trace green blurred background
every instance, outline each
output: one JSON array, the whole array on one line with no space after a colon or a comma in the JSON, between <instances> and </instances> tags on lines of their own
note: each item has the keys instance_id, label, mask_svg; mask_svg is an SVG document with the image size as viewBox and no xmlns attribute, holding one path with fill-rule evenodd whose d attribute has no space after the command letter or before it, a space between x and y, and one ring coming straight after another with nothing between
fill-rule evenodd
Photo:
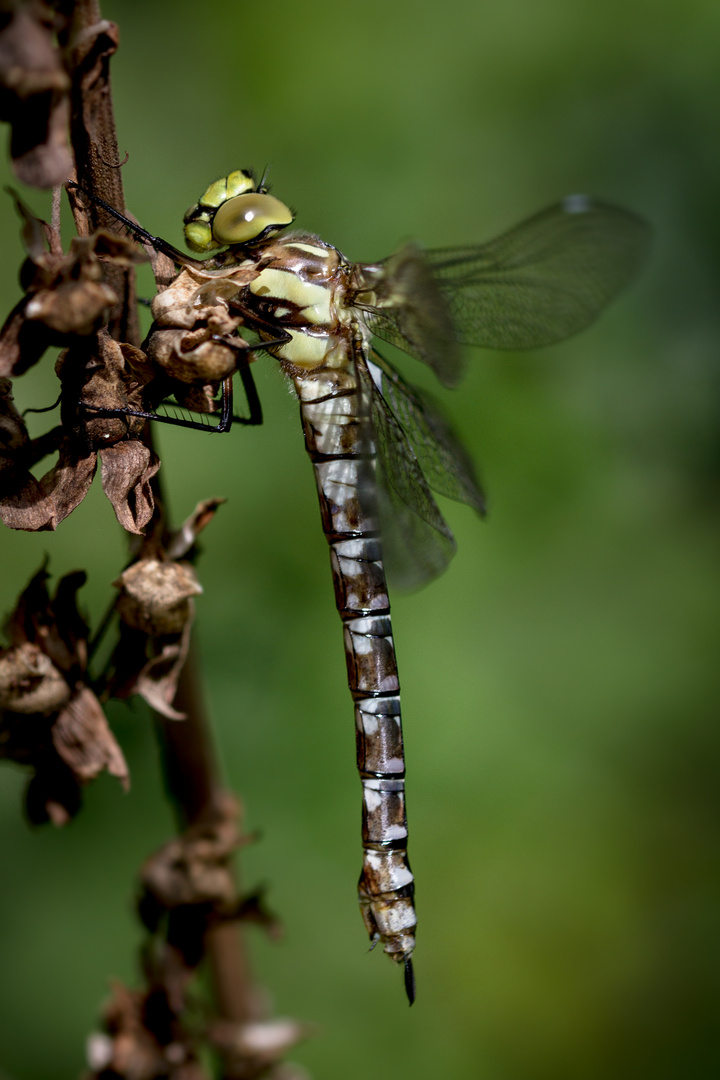
<instances>
[{"instance_id":1,"label":"green blurred background","mask_svg":"<svg viewBox=\"0 0 720 1080\"><path fill-rule=\"evenodd\" d=\"M275 193L296 208L298 221L359 261L383 257L411 236L432 247L486 239L568 193L586 190L644 213L657 231L650 269L592 330L560 346L520 356L473 351L463 391L442 398L480 467L491 509L483 525L466 508L445 505L460 551L446 576L421 593L393 600L404 698L412 862L419 886L418 1002L408 1011L398 970L367 948L355 901L360 817L352 716L326 550L295 403L272 361L256 365L266 424L216 439L163 429L158 434L172 511L179 522L202 497L229 499L203 538L198 634L227 777L246 803L247 827L263 835L241 858L245 883L266 883L287 931L279 945L252 934L254 964L279 1013L316 1022L321 1033L294 1054L315 1078L546 1080L716 1078L719 1074L717 537L720 245L718 104L720 7L710 0L511 0L379 3L167 4L106 0L103 15L120 23L121 46L112 70L128 207L149 229L180 244L180 216L210 180L238 166L270 164ZM17 1080L75 1076L111 976L134 982L139 935L131 905L136 868L170 833L152 728L138 705L111 713L134 778L129 796L106 777L89 788L81 817L63 831L29 831L21 815L22 773L6 765L0 774L0 956L0 1061ZM2 534L1 610L8 611L19 588L49 552L53 573L87 567L86 608L98 617L126 555L123 538L97 483L89 498L55 535ZM18 299L19 228L9 199L1 199L3 313ZM17 384L21 406L51 401L52 376L38 370ZM31 204L47 216L50 197L29 193Z\"/></svg>"}]
</instances>

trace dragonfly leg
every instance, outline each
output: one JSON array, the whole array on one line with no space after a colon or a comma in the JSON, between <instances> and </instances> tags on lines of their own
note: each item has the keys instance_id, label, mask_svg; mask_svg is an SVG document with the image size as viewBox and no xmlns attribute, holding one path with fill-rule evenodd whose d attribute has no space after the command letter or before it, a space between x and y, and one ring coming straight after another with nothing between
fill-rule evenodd
<instances>
[{"instance_id":1,"label":"dragonfly leg","mask_svg":"<svg viewBox=\"0 0 720 1080\"><path fill-rule=\"evenodd\" d=\"M159 414L154 412L121 407L115 408L105 408L80 401L79 405L86 410L102 416L126 416L135 417L149 421L201 431L226 433L230 426L212 425L179 417L173 417Z\"/></svg>"},{"instance_id":2,"label":"dragonfly leg","mask_svg":"<svg viewBox=\"0 0 720 1080\"><path fill-rule=\"evenodd\" d=\"M156 412L120 407L113 409L105 408L80 401L79 404L82 408L102 416L129 416L188 429L214 433L227 433L235 422L250 425L258 425L262 423L262 409L252 374L247 366L243 366L239 369L250 411L249 417L241 417L233 415L233 396L232 375L221 382L221 404L219 422L215 425L182 417L162 415Z\"/></svg>"},{"instance_id":3,"label":"dragonfly leg","mask_svg":"<svg viewBox=\"0 0 720 1080\"><path fill-rule=\"evenodd\" d=\"M236 342L220 335L213 336L210 340L214 340L233 350L244 358L237 369L242 382L250 414L244 417L233 414L233 396L232 375L221 381L221 396L219 422L213 425L180 417L166 416L153 411L139 410L128 408L107 409L87 403L81 400L78 404L85 409L106 416L123 415L200 431L222 433L229 431L234 422L250 426L262 425L263 419L262 407L252 373L245 357L251 352L259 351L286 343L290 335L283 331L281 336L256 343L248 343L240 340Z\"/></svg>"},{"instance_id":4,"label":"dragonfly leg","mask_svg":"<svg viewBox=\"0 0 720 1080\"><path fill-rule=\"evenodd\" d=\"M179 265L203 269L203 260L192 258L162 239L151 234L100 197L87 191L72 180L67 180L66 186L73 189L83 195L93 203L101 207L125 227L139 241L150 246L166 255Z\"/></svg>"}]
</instances>

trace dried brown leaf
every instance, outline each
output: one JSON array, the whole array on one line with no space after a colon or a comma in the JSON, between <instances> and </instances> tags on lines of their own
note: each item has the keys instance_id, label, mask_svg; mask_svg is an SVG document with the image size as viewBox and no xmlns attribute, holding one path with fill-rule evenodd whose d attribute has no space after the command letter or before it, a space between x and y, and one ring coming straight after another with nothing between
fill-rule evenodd
<instances>
[{"instance_id":1,"label":"dried brown leaf","mask_svg":"<svg viewBox=\"0 0 720 1080\"><path fill-rule=\"evenodd\" d=\"M112 657L114 672L109 688L113 696L125 698L133 694L141 695L151 707L169 719L184 720L184 715L173 708L179 678L187 653L194 610L191 598L202 591L191 567L186 564L144 557L131 565L114 584L122 590L117 602L117 609L121 619L120 639Z\"/></svg>"},{"instance_id":2,"label":"dried brown leaf","mask_svg":"<svg viewBox=\"0 0 720 1080\"><path fill-rule=\"evenodd\" d=\"M53 620L52 605L47 584L50 576L46 568L47 559L33 575L28 583L19 595L14 608L4 626L5 633L12 646L18 646L26 642L37 643L44 647L48 627Z\"/></svg>"},{"instance_id":3,"label":"dried brown leaf","mask_svg":"<svg viewBox=\"0 0 720 1080\"><path fill-rule=\"evenodd\" d=\"M0 654L0 755L35 769L26 797L27 811L32 821L64 824L80 807L80 786L106 769L127 788L129 774L121 751L109 729L99 701L85 683L88 627L78 608L77 593L85 581L85 572L77 571L62 577L52 598L47 588L48 574L44 566L35 573L19 598L5 628L12 646Z\"/></svg>"},{"instance_id":4,"label":"dried brown leaf","mask_svg":"<svg viewBox=\"0 0 720 1080\"><path fill-rule=\"evenodd\" d=\"M96 454L92 452L82 454L77 451L71 437L66 437L62 443L56 465L43 476L40 482L45 498L37 507L38 516L47 511L47 517L40 523L33 523L29 506L26 523L21 525L13 524L13 528L36 529L55 529L82 501L90 488L97 464Z\"/></svg>"},{"instance_id":5,"label":"dried brown leaf","mask_svg":"<svg viewBox=\"0 0 720 1080\"><path fill-rule=\"evenodd\" d=\"M218 410L218 402L217 398L218 388L218 383L208 383L201 385L188 385L174 379L171 384L173 393L178 403L181 407L190 411L205 414L215 414Z\"/></svg>"},{"instance_id":6,"label":"dried brown leaf","mask_svg":"<svg viewBox=\"0 0 720 1080\"><path fill-rule=\"evenodd\" d=\"M193 1035L188 1030L183 1015L187 1008L185 992L191 974L176 955L174 967L170 949L165 949L162 958L165 963L156 964L148 974L149 988L142 991L132 991L118 983L114 983L112 1000L103 1009L106 1033L94 1033L88 1047L92 1078L120 1078L124 1080L210 1080L198 1060Z\"/></svg>"},{"instance_id":7,"label":"dried brown leaf","mask_svg":"<svg viewBox=\"0 0 720 1080\"><path fill-rule=\"evenodd\" d=\"M33 213L13 191L17 212L23 221L23 240L29 256L20 275L27 295L12 310L0 332L0 375L20 375L37 362L49 345L65 345L94 334L106 323L111 310L118 300L116 293L104 279L103 263L113 267L130 267L148 259L129 239L99 229L91 236L73 238L67 256L62 253L60 235Z\"/></svg>"},{"instance_id":8,"label":"dried brown leaf","mask_svg":"<svg viewBox=\"0 0 720 1080\"><path fill-rule=\"evenodd\" d=\"M81 243L89 244L89 250L103 262L126 267L143 264L151 261L149 254L138 248L135 241L100 228L89 238L74 238L70 248L71 254L75 248L80 249Z\"/></svg>"},{"instance_id":9,"label":"dried brown leaf","mask_svg":"<svg viewBox=\"0 0 720 1080\"><path fill-rule=\"evenodd\" d=\"M63 435L59 427L34 440L30 441L24 421L15 408L11 391L11 382L7 379L0 379L0 519L12 527L21 527L22 512L28 507L34 507L33 514L37 515L37 509L46 497L41 485L29 471L29 467L51 452L57 452ZM41 526L52 512L50 506L44 506L39 516ZM14 524L15 516L19 511L18 524Z\"/></svg>"},{"instance_id":10,"label":"dried brown leaf","mask_svg":"<svg viewBox=\"0 0 720 1080\"><path fill-rule=\"evenodd\" d=\"M45 351L52 344L50 332L44 325L26 320L25 309L28 299L24 297L11 311L0 330L0 376L20 376L39 361Z\"/></svg>"},{"instance_id":11,"label":"dried brown leaf","mask_svg":"<svg viewBox=\"0 0 720 1080\"><path fill-rule=\"evenodd\" d=\"M199 534L211 523L218 509L226 500L221 498L211 498L200 502L182 525L172 536L167 546L166 554L169 559L180 559L187 555L195 543Z\"/></svg>"},{"instance_id":12,"label":"dried brown leaf","mask_svg":"<svg viewBox=\"0 0 720 1080\"><path fill-rule=\"evenodd\" d=\"M52 742L59 756L81 783L88 782L105 770L119 779L125 791L129 789L129 772L122 752L111 732L99 701L88 687L81 687L67 705L60 711L52 728Z\"/></svg>"},{"instance_id":13,"label":"dried brown leaf","mask_svg":"<svg viewBox=\"0 0 720 1080\"><path fill-rule=\"evenodd\" d=\"M7 191L13 199L16 211L20 217L23 224L21 235L23 245L32 263L46 255L51 244L51 231L47 223L36 217L14 189L7 187ZM59 236L55 237L59 243Z\"/></svg>"},{"instance_id":14,"label":"dried brown leaf","mask_svg":"<svg viewBox=\"0 0 720 1080\"><path fill-rule=\"evenodd\" d=\"M186 717L174 708L172 704L176 696L179 677L188 652L192 622L191 617L186 623L181 635L154 643L158 651L143 667L136 677L134 689L153 709L169 719L182 720Z\"/></svg>"},{"instance_id":15,"label":"dried brown leaf","mask_svg":"<svg viewBox=\"0 0 720 1080\"><path fill-rule=\"evenodd\" d=\"M20 108L13 129L10 151L16 176L26 185L41 188L49 188L62 182L68 176L73 164L68 143L68 131L70 115L70 103L64 95L50 94L46 95L36 95Z\"/></svg>"},{"instance_id":16,"label":"dried brown leaf","mask_svg":"<svg viewBox=\"0 0 720 1080\"><path fill-rule=\"evenodd\" d=\"M9 490L0 498L0 519L9 528L28 531L43 531L52 530L79 505L89 489L96 468L96 454L92 452L84 456L79 456L73 452L71 440L64 438L57 464L38 481L27 471L11 485Z\"/></svg>"},{"instance_id":17,"label":"dried brown leaf","mask_svg":"<svg viewBox=\"0 0 720 1080\"><path fill-rule=\"evenodd\" d=\"M100 451L102 484L104 492L112 504L118 521L128 532L140 534L151 519L154 507L154 498L151 481L160 467L160 461L144 443L134 440L120 443Z\"/></svg>"},{"instance_id":18,"label":"dried brown leaf","mask_svg":"<svg viewBox=\"0 0 720 1080\"><path fill-rule=\"evenodd\" d=\"M54 529L82 502L94 479L96 458L94 453L81 456L74 452L70 438L66 437L60 449L57 464L38 481L27 471L5 490L0 500L0 519L8 528L35 531Z\"/></svg>"},{"instance_id":19,"label":"dried brown leaf","mask_svg":"<svg viewBox=\"0 0 720 1080\"><path fill-rule=\"evenodd\" d=\"M196 330L167 329L154 331L148 343L148 354L151 360L169 376L181 383L205 385L212 382L216 383L233 374L237 367L237 350L216 339L219 331L205 324Z\"/></svg>"},{"instance_id":20,"label":"dried brown leaf","mask_svg":"<svg viewBox=\"0 0 720 1080\"><path fill-rule=\"evenodd\" d=\"M89 626L78 607L78 591L86 584L87 576L84 571L74 571L63 576L58 583L52 603L52 618L44 632L44 649L60 670L64 671L70 681L80 678L87 670Z\"/></svg>"},{"instance_id":21,"label":"dried brown leaf","mask_svg":"<svg viewBox=\"0 0 720 1080\"><path fill-rule=\"evenodd\" d=\"M72 427L77 444L88 449L101 450L129 437L145 442L145 422L140 418L128 415L126 410L142 408L144 387L154 376L144 353L128 344L116 342L104 330L92 337L77 343L58 357L56 371L62 386L63 416L66 424Z\"/></svg>"}]
</instances>

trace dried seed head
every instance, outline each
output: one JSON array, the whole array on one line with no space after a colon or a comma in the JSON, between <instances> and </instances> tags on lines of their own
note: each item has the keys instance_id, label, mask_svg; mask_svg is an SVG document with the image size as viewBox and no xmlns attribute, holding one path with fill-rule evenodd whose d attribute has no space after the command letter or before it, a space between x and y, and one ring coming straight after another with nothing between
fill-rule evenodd
<instances>
[{"instance_id":1,"label":"dried seed head","mask_svg":"<svg viewBox=\"0 0 720 1080\"><path fill-rule=\"evenodd\" d=\"M145 914L150 909L155 912L169 911L182 906L214 905L215 909L221 911L236 907L237 893L230 865L231 856L246 840L240 833L240 807L238 801L227 793L217 799L211 816L192 825L181 836L172 839L152 855L144 864L141 874L141 883L145 894L141 901ZM156 928L145 920L150 929Z\"/></svg>"},{"instance_id":2,"label":"dried seed head","mask_svg":"<svg viewBox=\"0 0 720 1080\"><path fill-rule=\"evenodd\" d=\"M153 300L152 309L156 326L148 342L148 355L153 362L178 381L188 384L203 384L217 382L234 372L237 366L237 351L218 339L233 337L241 322L240 316L234 313L233 302L257 273L255 269L244 266L226 275L208 280L207 275L192 268L185 268L170 285ZM237 345L243 344L239 338L232 338Z\"/></svg>"},{"instance_id":3,"label":"dried seed head","mask_svg":"<svg viewBox=\"0 0 720 1080\"><path fill-rule=\"evenodd\" d=\"M101 282L89 281L64 283L51 290L41 290L30 299L25 309L26 318L42 323L54 334L64 338L71 333L84 336L92 333L106 323L110 310L117 301L117 296L110 287Z\"/></svg>"},{"instance_id":4,"label":"dried seed head","mask_svg":"<svg viewBox=\"0 0 720 1080\"><path fill-rule=\"evenodd\" d=\"M190 597L201 593L202 589L191 567L187 564L172 562L164 562L154 559L142 559L127 569L115 583L122 591L117 603L117 609L123 621L132 628L154 636L177 634L181 632L191 613Z\"/></svg>"},{"instance_id":5,"label":"dried seed head","mask_svg":"<svg viewBox=\"0 0 720 1080\"><path fill-rule=\"evenodd\" d=\"M216 331L206 326L193 331L187 330L158 330L152 335L148 344L148 357L170 376L185 384L205 384L220 381L233 373L237 366L237 351L214 338Z\"/></svg>"},{"instance_id":6,"label":"dried seed head","mask_svg":"<svg viewBox=\"0 0 720 1080\"><path fill-rule=\"evenodd\" d=\"M67 703L71 694L70 688L61 673L46 654L35 644L27 642L17 647L9 649L0 654L0 708L20 714L40 713L46 715L53 713Z\"/></svg>"}]
</instances>

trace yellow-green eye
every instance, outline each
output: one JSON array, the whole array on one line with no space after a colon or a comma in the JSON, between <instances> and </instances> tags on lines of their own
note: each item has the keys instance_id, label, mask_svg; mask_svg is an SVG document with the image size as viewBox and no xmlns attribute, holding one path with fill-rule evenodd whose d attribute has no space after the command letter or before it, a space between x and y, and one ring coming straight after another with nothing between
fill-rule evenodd
<instances>
[{"instance_id":1,"label":"yellow-green eye","mask_svg":"<svg viewBox=\"0 0 720 1080\"><path fill-rule=\"evenodd\" d=\"M184 217L184 229L186 242L191 250L202 253L226 246L246 244L272 234L292 223L293 215L285 205L262 189L258 191L256 182L249 171L238 170L210 184L197 203L190 207Z\"/></svg>"},{"instance_id":2,"label":"yellow-green eye","mask_svg":"<svg viewBox=\"0 0 720 1080\"><path fill-rule=\"evenodd\" d=\"M212 221L212 236L219 245L243 244L259 238L261 235L281 229L292 223L293 217L289 209L279 200L273 196L254 192L248 192L229 199L220 206Z\"/></svg>"}]
</instances>

